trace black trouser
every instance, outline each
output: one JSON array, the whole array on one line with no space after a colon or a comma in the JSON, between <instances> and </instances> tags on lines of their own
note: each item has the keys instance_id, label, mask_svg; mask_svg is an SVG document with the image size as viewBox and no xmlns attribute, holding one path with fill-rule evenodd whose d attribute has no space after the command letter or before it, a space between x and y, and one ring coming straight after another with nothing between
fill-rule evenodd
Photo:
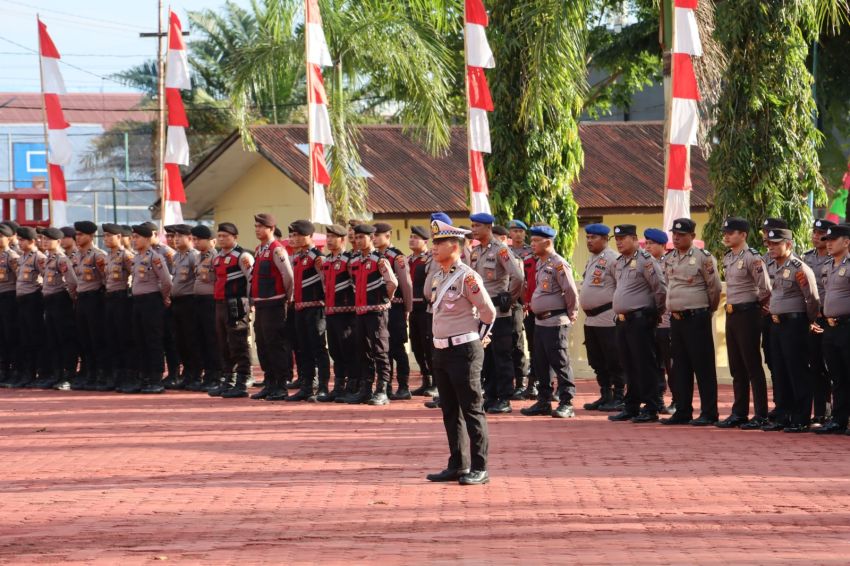
<instances>
[{"instance_id":1,"label":"black trouser","mask_svg":"<svg viewBox=\"0 0 850 566\"><path fill-rule=\"evenodd\" d=\"M519 388L523 387L525 379L528 374L528 364L525 351L524 322L524 312L521 303L516 303L512 308L512 358L515 383L515 387Z\"/></svg>"},{"instance_id":2,"label":"black trouser","mask_svg":"<svg viewBox=\"0 0 850 566\"><path fill-rule=\"evenodd\" d=\"M103 360L105 370L113 372L124 372L136 366L133 356L133 348L132 331L130 327L131 307L131 301L126 290L106 292L104 299L104 334L105 344Z\"/></svg>"},{"instance_id":3,"label":"black trouser","mask_svg":"<svg viewBox=\"0 0 850 566\"><path fill-rule=\"evenodd\" d=\"M250 322L250 317L247 312L240 318L231 320L227 300L222 300L215 303L215 316L218 350L220 357L221 369L227 379L234 373L249 376L251 372L251 363L248 339Z\"/></svg>"},{"instance_id":4,"label":"black trouser","mask_svg":"<svg viewBox=\"0 0 850 566\"><path fill-rule=\"evenodd\" d=\"M484 353L483 376L484 394L487 401L509 401L513 394L514 387L513 365L511 353L512 327L512 319L509 315L496 318L490 335L491 341Z\"/></svg>"},{"instance_id":5,"label":"black trouser","mask_svg":"<svg viewBox=\"0 0 850 566\"><path fill-rule=\"evenodd\" d=\"M842 425L846 425L850 416L850 323L844 321L841 325L832 327L827 324L824 328L823 341L823 349L833 382L833 398L834 402L832 414L832 419Z\"/></svg>"},{"instance_id":6,"label":"black trouser","mask_svg":"<svg viewBox=\"0 0 850 566\"><path fill-rule=\"evenodd\" d=\"M163 314L164 318L163 335L163 348L168 375L176 378L179 373L179 368L181 361L178 351L177 345L174 334L173 310L170 307L165 309Z\"/></svg>"},{"instance_id":7,"label":"black trouser","mask_svg":"<svg viewBox=\"0 0 850 566\"><path fill-rule=\"evenodd\" d=\"M163 367L163 349L164 315L165 307L161 294L156 292L139 295L134 295L132 299L132 309L131 322L137 355L137 369L145 376L155 376L162 377Z\"/></svg>"},{"instance_id":8,"label":"black trouser","mask_svg":"<svg viewBox=\"0 0 850 566\"><path fill-rule=\"evenodd\" d=\"M433 372L440 399L440 404L450 452L447 468L454 470L468 469L479 470L486 470L489 444L488 429L482 403L481 374L485 352L479 339L468 343L443 349L434 349L433 360Z\"/></svg>"},{"instance_id":9,"label":"black trouser","mask_svg":"<svg viewBox=\"0 0 850 566\"><path fill-rule=\"evenodd\" d=\"M45 377L52 377L58 380L65 372L70 373L76 371L77 361L76 343L73 339L75 330L73 301L66 290L56 293L44 296L44 306L45 328L47 347L41 350L46 357L41 365L45 371Z\"/></svg>"},{"instance_id":10,"label":"black trouser","mask_svg":"<svg viewBox=\"0 0 850 566\"><path fill-rule=\"evenodd\" d=\"M395 367L398 385L407 387L410 371L410 365L405 345L408 340L408 334L407 323L404 304L398 303L394 303L390 309L388 321L389 341L389 355L391 362Z\"/></svg>"},{"instance_id":11,"label":"black trouser","mask_svg":"<svg viewBox=\"0 0 850 566\"><path fill-rule=\"evenodd\" d=\"M43 298L40 290L29 294L17 296L17 328L19 339L19 349L16 364L18 370L24 373L26 377L33 378L40 366L39 361L39 354L42 336L44 332L44 321Z\"/></svg>"},{"instance_id":12,"label":"black trouser","mask_svg":"<svg viewBox=\"0 0 850 566\"><path fill-rule=\"evenodd\" d=\"M532 357L535 373L539 380L539 393L538 398L543 401L551 401L553 396L552 382L550 376L553 372L556 377L560 404L571 404L575 394L575 385L568 352L568 325L554 326L537 326L535 330L534 347Z\"/></svg>"},{"instance_id":13,"label":"black trouser","mask_svg":"<svg viewBox=\"0 0 850 566\"><path fill-rule=\"evenodd\" d=\"M625 387L625 379L617 350L616 328L614 326L608 327L601 327L584 325L585 341L589 365L593 368L596 375L597 382L601 390L612 390L622 392Z\"/></svg>"},{"instance_id":14,"label":"black trouser","mask_svg":"<svg viewBox=\"0 0 850 566\"><path fill-rule=\"evenodd\" d=\"M626 320L618 321L616 327L617 349L621 358L627 382L627 391L624 399L626 412L637 414L642 404L645 405L644 411L649 414L657 414L663 407L658 406L659 393L658 388L658 367L656 358L655 327L657 317L654 312L641 311L640 314L632 313Z\"/></svg>"},{"instance_id":15,"label":"black trouser","mask_svg":"<svg viewBox=\"0 0 850 566\"><path fill-rule=\"evenodd\" d=\"M354 384L352 382L346 389L347 385L354 375L356 350L354 335L355 314L350 312L340 312L342 313L326 314L327 334L329 353L333 361L334 382L333 389L339 392L345 389L351 391Z\"/></svg>"},{"instance_id":16,"label":"black trouser","mask_svg":"<svg viewBox=\"0 0 850 566\"><path fill-rule=\"evenodd\" d=\"M254 334L259 362L264 374L264 385L271 388L283 389L287 381L292 379L292 368L291 364L292 348L291 342L286 330L286 317L292 313L287 313L287 304L283 298L271 301L255 303Z\"/></svg>"},{"instance_id":17,"label":"black trouser","mask_svg":"<svg viewBox=\"0 0 850 566\"><path fill-rule=\"evenodd\" d=\"M669 388L671 393L673 403L675 404L677 395L673 378L671 351L671 335L669 327L657 327L655 330L655 353L659 376L658 381L658 387L659 395L663 401L664 392Z\"/></svg>"},{"instance_id":18,"label":"black trouser","mask_svg":"<svg viewBox=\"0 0 850 566\"><path fill-rule=\"evenodd\" d=\"M534 339L536 324L536 319L532 311L525 314L523 322L525 335L529 356L533 358L534 346ZM537 377L533 361L528 364L528 372L527 387L531 387L537 383Z\"/></svg>"},{"instance_id":19,"label":"black trouser","mask_svg":"<svg viewBox=\"0 0 850 566\"><path fill-rule=\"evenodd\" d=\"M356 315L355 320L355 340L357 351L357 373L361 389L370 388L377 378L377 384L374 391L382 391L390 381L390 371L388 349L388 311L373 311Z\"/></svg>"},{"instance_id":20,"label":"black trouser","mask_svg":"<svg viewBox=\"0 0 850 566\"><path fill-rule=\"evenodd\" d=\"M781 423L797 425L808 425L811 420L812 398L812 388L808 360L808 337L810 325L805 313L793 313L794 318L789 318L785 314L778 324L774 323L770 331L774 386L778 393L778 400L776 420Z\"/></svg>"},{"instance_id":21,"label":"black trouser","mask_svg":"<svg viewBox=\"0 0 850 566\"><path fill-rule=\"evenodd\" d=\"M779 397L780 393L778 392L775 384L775 380L773 376L773 357L771 351L771 346L770 331L773 324L769 315L764 315L763 313L761 322L762 334L762 349L765 362L771 375L772 389L772 398L775 406L779 405Z\"/></svg>"},{"instance_id":22,"label":"black trouser","mask_svg":"<svg viewBox=\"0 0 850 566\"><path fill-rule=\"evenodd\" d=\"M832 400L832 388L831 379L833 374L826 365L822 344L823 334L808 333L808 349L810 373L812 381L813 408L815 417L825 417L827 413L827 406ZM820 318L816 321L822 328L827 326L826 319Z\"/></svg>"},{"instance_id":23,"label":"black trouser","mask_svg":"<svg viewBox=\"0 0 850 566\"><path fill-rule=\"evenodd\" d=\"M423 304L421 307L414 306L413 310L410 314L410 334L411 348L418 365L423 378L424 379L432 375L433 341L432 334L432 314L427 312Z\"/></svg>"},{"instance_id":24,"label":"black trouser","mask_svg":"<svg viewBox=\"0 0 850 566\"><path fill-rule=\"evenodd\" d=\"M201 363L206 376L212 376L220 370L220 357L217 352L218 348L216 330L216 309L214 297L210 295L194 295L194 308L198 345L201 355Z\"/></svg>"},{"instance_id":25,"label":"black trouser","mask_svg":"<svg viewBox=\"0 0 850 566\"><path fill-rule=\"evenodd\" d=\"M194 295L172 297L171 309L173 334L179 357L182 362L184 376L198 376L201 369L201 359L195 314ZM175 373L173 377L178 377Z\"/></svg>"},{"instance_id":26,"label":"black trouser","mask_svg":"<svg viewBox=\"0 0 850 566\"><path fill-rule=\"evenodd\" d=\"M762 332L762 320L761 307L743 311L734 311L726 316L726 332L727 350L730 370L733 380L734 401L731 412L733 416L745 418L749 417L750 389L752 387L754 417L767 418L767 385L762 363L760 344Z\"/></svg>"},{"instance_id":27,"label":"black trouser","mask_svg":"<svg viewBox=\"0 0 850 566\"><path fill-rule=\"evenodd\" d=\"M0 374L4 374L12 370L14 366L15 356L17 349L19 330L17 326L17 308L15 291L9 291L0 293Z\"/></svg>"},{"instance_id":28,"label":"black trouser","mask_svg":"<svg viewBox=\"0 0 850 566\"><path fill-rule=\"evenodd\" d=\"M676 403L676 418L691 418L693 411L694 374L696 376L701 405L701 416L711 420L718 420L717 395L717 383L711 312L707 311L680 319L671 318L671 344L673 356L673 369L678 397Z\"/></svg>"},{"instance_id":29,"label":"black trouser","mask_svg":"<svg viewBox=\"0 0 850 566\"><path fill-rule=\"evenodd\" d=\"M301 351L298 360L298 369L301 380L300 390L312 393L316 383L316 376L318 371L318 386L326 389L330 378L330 364L328 355L326 333L326 322L323 305L314 307L308 307L301 310L295 310L295 325Z\"/></svg>"},{"instance_id":30,"label":"black trouser","mask_svg":"<svg viewBox=\"0 0 850 566\"><path fill-rule=\"evenodd\" d=\"M103 358L104 342L101 337L103 336L104 314L103 289L78 293L76 305L76 332L80 349L81 366L90 377L95 377L95 372L106 369Z\"/></svg>"}]
</instances>

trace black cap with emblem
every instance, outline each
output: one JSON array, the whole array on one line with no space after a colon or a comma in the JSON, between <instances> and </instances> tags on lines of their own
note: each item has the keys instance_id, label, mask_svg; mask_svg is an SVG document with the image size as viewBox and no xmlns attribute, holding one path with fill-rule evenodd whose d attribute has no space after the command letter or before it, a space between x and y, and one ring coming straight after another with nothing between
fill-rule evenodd
<instances>
[{"instance_id":1,"label":"black cap with emblem","mask_svg":"<svg viewBox=\"0 0 850 566\"><path fill-rule=\"evenodd\" d=\"M816 219L813 223L813 228L812 226L813 231L825 232L830 228L836 226L836 223L825 219Z\"/></svg>"},{"instance_id":2,"label":"black cap with emblem","mask_svg":"<svg viewBox=\"0 0 850 566\"><path fill-rule=\"evenodd\" d=\"M637 229L636 225L630 224L622 224L614 226L614 236L637 236Z\"/></svg>"},{"instance_id":3,"label":"black cap with emblem","mask_svg":"<svg viewBox=\"0 0 850 566\"><path fill-rule=\"evenodd\" d=\"M837 239L841 237L850 237L850 225L846 224L838 224L827 228L826 234L821 238L824 240L833 240Z\"/></svg>"},{"instance_id":4,"label":"black cap with emblem","mask_svg":"<svg viewBox=\"0 0 850 566\"><path fill-rule=\"evenodd\" d=\"M728 217L724 222L721 231L724 232L732 232L736 231L745 232L749 233L751 228L749 223L746 219L737 217Z\"/></svg>"},{"instance_id":5,"label":"black cap with emblem","mask_svg":"<svg viewBox=\"0 0 850 566\"><path fill-rule=\"evenodd\" d=\"M788 223L784 219L773 217L768 217L763 223L762 230L779 229L788 229Z\"/></svg>"},{"instance_id":6,"label":"black cap with emblem","mask_svg":"<svg viewBox=\"0 0 850 566\"><path fill-rule=\"evenodd\" d=\"M694 221L688 218L678 218L673 221L673 224L670 230L675 233L691 234L695 232L696 224Z\"/></svg>"},{"instance_id":7,"label":"black cap with emblem","mask_svg":"<svg viewBox=\"0 0 850 566\"><path fill-rule=\"evenodd\" d=\"M790 229L784 228L778 228L774 229L768 230L766 235L769 242L776 242L789 241L793 239L793 235Z\"/></svg>"}]
</instances>

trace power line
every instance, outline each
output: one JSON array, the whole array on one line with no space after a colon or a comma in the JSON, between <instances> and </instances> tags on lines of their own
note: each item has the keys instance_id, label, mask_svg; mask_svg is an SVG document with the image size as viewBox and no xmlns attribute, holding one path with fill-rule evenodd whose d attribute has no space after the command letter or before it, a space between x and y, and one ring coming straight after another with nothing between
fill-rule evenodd
<instances>
[{"instance_id":1,"label":"power line","mask_svg":"<svg viewBox=\"0 0 850 566\"><path fill-rule=\"evenodd\" d=\"M84 53L61 53L62 57L72 57L113 58L138 58L145 57L150 58L151 54L106 54ZM30 56L34 53L27 51L0 51L0 55Z\"/></svg>"},{"instance_id":2,"label":"power line","mask_svg":"<svg viewBox=\"0 0 850 566\"><path fill-rule=\"evenodd\" d=\"M41 7L15 0L0 0L0 2L16 5L32 9L38 12L43 12L67 16L78 20L115 26L135 31L139 31L141 28L135 25L111 20L86 16L81 16L77 14L51 9Z\"/></svg>"}]
</instances>

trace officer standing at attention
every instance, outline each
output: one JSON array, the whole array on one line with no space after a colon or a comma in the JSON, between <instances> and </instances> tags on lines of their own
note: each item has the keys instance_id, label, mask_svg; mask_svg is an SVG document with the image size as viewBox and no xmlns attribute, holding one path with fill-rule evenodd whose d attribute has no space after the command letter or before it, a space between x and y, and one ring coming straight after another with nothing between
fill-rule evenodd
<instances>
[{"instance_id":1,"label":"officer standing at attention","mask_svg":"<svg viewBox=\"0 0 850 566\"><path fill-rule=\"evenodd\" d=\"M613 227L617 248L620 254L615 263L616 290L613 299L613 309L616 314L616 332L618 350L627 380L627 389L622 412L608 417L615 422L629 420L634 423L645 423L656 422L664 405L659 395L655 337L656 326L665 309L667 287L660 266L647 251L639 249L636 225L623 224Z\"/></svg>"},{"instance_id":2,"label":"officer standing at attention","mask_svg":"<svg viewBox=\"0 0 850 566\"><path fill-rule=\"evenodd\" d=\"M767 389L760 349L762 311L769 301L771 289L765 264L757 251L747 246L747 238L751 229L749 223L743 218L729 217L722 226L724 243L729 249L723 259L727 288L726 319L726 335L728 359L733 381L734 400L731 415L716 425L721 428L741 427L747 430L759 429L767 423ZM754 417L752 423L748 423L750 392L752 386Z\"/></svg>"},{"instance_id":3,"label":"officer standing at attention","mask_svg":"<svg viewBox=\"0 0 850 566\"><path fill-rule=\"evenodd\" d=\"M694 247L696 223L687 217L674 220L672 227L674 250L665 257L665 272L668 288L667 307L671 312L671 337L673 357L673 369L679 397L675 414L661 423L668 425L690 424L694 426L712 426L718 421L716 364L712 328L712 317L719 304L721 284L715 260L709 252ZM701 405L700 417L692 420L694 375L697 381Z\"/></svg>"},{"instance_id":4,"label":"officer standing at attention","mask_svg":"<svg viewBox=\"0 0 850 566\"><path fill-rule=\"evenodd\" d=\"M354 374L356 370L354 332L354 288L349 269L351 254L345 250L347 230L342 226L335 224L326 228L328 253L322 264L324 274L325 296L325 313L329 354L333 361L334 382L333 389L326 395L317 395L316 400L320 402L344 402L344 397L355 392L353 388L356 381Z\"/></svg>"},{"instance_id":5,"label":"officer standing at attention","mask_svg":"<svg viewBox=\"0 0 850 566\"><path fill-rule=\"evenodd\" d=\"M579 295L581 306L586 315L584 326L586 349L589 363L595 372L600 391L600 398L584 406L586 410L614 411L623 409L625 380L617 349L617 344L614 314L612 310L614 293L616 288L615 267L617 255L608 245L609 241L610 228L602 224L591 224L585 227L587 248L590 254L585 269Z\"/></svg>"},{"instance_id":6,"label":"officer standing at attention","mask_svg":"<svg viewBox=\"0 0 850 566\"><path fill-rule=\"evenodd\" d=\"M376 223L373 241L378 253L387 259L392 268L398 282L398 288L401 292L401 296L394 296L388 318L389 344L389 354L391 366L395 365L397 384L397 391L394 395L391 390L391 380L388 386L387 393L391 400L406 400L411 398L409 383L410 365L405 345L408 341L408 317L412 309L413 303L412 283L406 257L399 249L391 245L392 225L385 223Z\"/></svg>"},{"instance_id":7,"label":"officer standing at attention","mask_svg":"<svg viewBox=\"0 0 850 566\"><path fill-rule=\"evenodd\" d=\"M831 379L832 375L825 363L822 345L823 334L818 332L810 332L808 338L809 364L811 373L814 415L812 423L813 428L822 426L829 415L832 398L832 386ZM819 297L824 297L824 285L829 267L832 263L832 259L827 250L827 244L823 237L827 234L827 230L837 224L824 219L816 219L813 224L811 238L814 247L802 254L801 258L811 269L815 275ZM826 326L826 321L820 315L816 321L819 328Z\"/></svg>"},{"instance_id":8,"label":"officer standing at attention","mask_svg":"<svg viewBox=\"0 0 850 566\"><path fill-rule=\"evenodd\" d=\"M661 408L660 414L671 414L675 412L676 393L672 370L670 327L670 312L665 308L656 328L656 359L658 366L658 394L659 400L658 404ZM653 257L654 261L660 266L662 277L664 277L664 259L668 237L667 233L662 230L654 228L644 229L645 248ZM668 408L664 403L664 395L668 387L671 393L672 401Z\"/></svg>"},{"instance_id":9,"label":"officer standing at attention","mask_svg":"<svg viewBox=\"0 0 850 566\"><path fill-rule=\"evenodd\" d=\"M833 262L826 266L827 273L822 308L825 325L815 329L823 332L823 349L834 385L833 392L834 403L831 420L815 431L819 434L840 434L846 432L850 415L850 260L848 253L850 242L850 225L842 224L828 228L823 238L827 244L828 251Z\"/></svg>"},{"instance_id":10,"label":"officer standing at attention","mask_svg":"<svg viewBox=\"0 0 850 566\"><path fill-rule=\"evenodd\" d=\"M523 400L526 386L526 379L533 371L525 355L526 343L526 319L531 320L533 326L533 318L527 315L527 304L524 289L518 301L515 302L512 311L513 322L512 343L512 358L516 383L512 400ZM517 260L522 270L523 268L524 281L527 285L529 275L524 269L525 260L531 258L536 262L531 246L526 243L526 235L528 227L523 221L514 219L508 223L508 231L510 239L507 243L511 252ZM529 383L533 383L534 379L528 379ZM530 276L534 279L534 273Z\"/></svg>"},{"instance_id":11,"label":"officer standing at attention","mask_svg":"<svg viewBox=\"0 0 850 566\"><path fill-rule=\"evenodd\" d=\"M170 308L166 308L164 315L164 319L163 344L167 369L168 374L166 379L178 376L179 372L180 361L173 332L173 327L172 312ZM159 239L159 234L157 225L151 222L144 223L150 228L153 234L151 249L162 256L166 262L166 266L170 274L174 275L174 259L176 252L172 246L161 243ZM165 226L164 229L166 233L167 242L173 243L174 237L173 226Z\"/></svg>"},{"instance_id":12,"label":"officer standing at attention","mask_svg":"<svg viewBox=\"0 0 850 566\"><path fill-rule=\"evenodd\" d=\"M215 316L218 351L221 358L222 380L217 386L208 390L209 396L222 396L227 391L234 388L243 391L247 388L251 373L250 350L248 340L250 328L250 314L249 301L250 279L254 258L237 243L238 229L233 223L224 222L218 225L217 240L219 251L213 261L215 276L214 296L216 303L216 311Z\"/></svg>"},{"instance_id":13,"label":"officer standing at attention","mask_svg":"<svg viewBox=\"0 0 850 566\"><path fill-rule=\"evenodd\" d=\"M72 258L78 281L76 307L76 329L81 349L81 367L85 372L78 381L72 383L71 389L95 390L98 384L106 384L102 334L103 326L103 301L106 260L106 253L94 246L93 238L97 231L97 225L89 221L74 222L77 251Z\"/></svg>"},{"instance_id":14,"label":"officer standing at attention","mask_svg":"<svg viewBox=\"0 0 850 566\"><path fill-rule=\"evenodd\" d=\"M102 384L98 384L98 390L106 391L110 388L127 393L138 392L138 385L131 375L131 369L137 366L133 358L133 342L129 332L131 316L131 301L128 293L130 276L132 275L134 254L123 246L123 228L116 224L103 224L102 228L107 255L105 273L104 320L104 366L107 380Z\"/></svg>"},{"instance_id":15,"label":"officer standing at attention","mask_svg":"<svg viewBox=\"0 0 850 566\"><path fill-rule=\"evenodd\" d=\"M63 237L60 241L60 246L68 258L74 263L76 262L76 257L78 249L76 242L76 236L77 232L75 227L61 227L60 230L63 234Z\"/></svg>"},{"instance_id":16,"label":"officer standing at attention","mask_svg":"<svg viewBox=\"0 0 850 566\"><path fill-rule=\"evenodd\" d=\"M425 283L433 261L432 253L428 250L427 245L430 238L430 231L423 226L412 226L409 241L409 246L413 252L407 259L412 285L413 305L409 320L410 324L410 337L412 350L422 375L422 383L420 387L410 393L415 396L432 396L436 394L436 388L433 383L432 370L433 345L432 326L433 321L432 316L428 309L428 303L425 290Z\"/></svg>"},{"instance_id":17,"label":"officer standing at attention","mask_svg":"<svg viewBox=\"0 0 850 566\"><path fill-rule=\"evenodd\" d=\"M808 363L808 336L811 326L817 318L820 305L815 276L811 269L792 253L793 235L789 229L774 229L767 232L771 260L767 269L774 275L769 308L773 325L770 332L774 383L778 393L777 413L774 422L764 426L761 430L772 431L783 430L794 433L809 431L812 407L812 389L810 369Z\"/></svg>"},{"instance_id":18,"label":"officer standing at attention","mask_svg":"<svg viewBox=\"0 0 850 566\"><path fill-rule=\"evenodd\" d=\"M536 225L531 228L531 244L538 261L535 290L530 306L536 320L534 347L532 362L535 367L535 375L547 377L540 379L538 401L529 408L520 410L525 415L549 415L556 418L570 418L575 416L572 401L575 395L575 385L568 352L568 334L570 325L576 321L578 306L578 295L570 264L555 252L553 242L557 231L546 225ZM553 412L550 407L553 396L551 381L548 377L553 371L557 379L560 405Z\"/></svg>"},{"instance_id":19,"label":"officer standing at attention","mask_svg":"<svg viewBox=\"0 0 850 566\"><path fill-rule=\"evenodd\" d=\"M387 259L374 248L372 237L375 231L375 227L362 223L355 228L355 240L359 253L356 260L352 260L350 268L354 282L355 296L355 341L358 354L357 362L359 387L354 394L346 397L346 403L353 404L366 403L377 406L385 405L391 402L385 392L390 379L388 329L388 313L398 282ZM377 382L373 395L372 390L373 382Z\"/></svg>"},{"instance_id":20,"label":"officer standing at attention","mask_svg":"<svg viewBox=\"0 0 850 566\"><path fill-rule=\"evenodd\" d=\"M42 375L32 386L39 388L50 389L60 381L67 381L72 378L77 364L76 345L72 338L74 334L74 300L78 286L73 264L61 249L59 242L64 235L58 228L48 228L40 231L45 243L46 259L42 268L45 323L47 360L42 364Z\"/></svg>"},{"instance_id":21,"label":"officer standing at attention","mask_svg":"<svg viewBox=\"0 0 850 566\"><path fill-rule=\"evenodd\" d=\"M768 418L773 421L776 416L776 407L780 404L779 395L781 395L776 386L776 382L773 378L773 357L770 349L771 345L770 332L773 326L772 319L769 312L763 312L762 323L762 348L764 355L765 362L771 374L772 390L774 409L768 412ZM789 229L788 224L784 219L770 217L764 220L762 227L762 240L765 250L762 256L762 260L766 266L770 264L771 260L770 253L768 247L768 232L773 229ZM768 277L772 287L774 282L772 272L768 269Z\"/></svg>"},{"instance_id":22,"label":"officer standing at attention","mask_svg":"<svg viewBox=\"0 0 850 566\"><path fill-rule=\"evenodd\" d=\"M179 357L182 362L182 375L173 374L162 383L166 389L185 389L190 383L195 387L200 382L201 360L197 337L197 322L194 311L194 293L196 268L200 252L195 251L191 238L191 226L180 224L172 226L173 240L176 251L173 262L174 268L171 294L172 328Z\"/></svg>"},{"instance_id":23,"label":"officer standing at attention","mask_svg":"<svg viewBox=\"0 0 850 566\"><path fill-rule=\"evenodd\" d=\"M278 240L274 238L273 231L277 223L271 214L263 213L254 216L254 230L259 243L255 251L255 260L251 276L251 297L255 312L254 329L257 352L264 378L262 390L252 395L251 399L282 400L288 396L285 385L292 377L291 358L292 352L291 337L286 334L286 317L293 314L286 311L293 293L293 270L285 246ZM242 397L248 394L242 390L235 393ZM226 391L223 396L231 394Z\"/></svg>"},{"instance_id":24,"label":"officer standing at attention","mask_svg":"<svg viewBox=\"0 0 850 566\"><path fill-rule=\"evenodd\" d=\"M200 384L187 384L186 389L192 391L206 391L217 386L221 380L220 357L217 351L217 344L215 315L216 309L214 296L215 288L215 269L212 263L217 254L214 243L211 229L204 225L196 225L191 230L193 245L199 254L195 270L193 294L194 298L194 311L197 327L198 345L201 355L203 370L203 379Z\"/></svg>"},{"instance_id":25,"label":"officer standing at attention","mask_svg":"<svg viewBox=\"0 0 850 566\"><path fill-rule=\"evenodd\" d=\"M440 472L428 475L427 480L434 482L458 481L462 485L488 484L487 460L489 440L486 419L483 408L480 376L484 358L484 344L495 320L496 310L483 285L482 277L460 260L465 231L435 219L432 224L433 256L440 270L433 275L430 296L433 317L434 363L433 370L440 398L440 404L450 452L447 468Z\"/></svg>"},{"instance_id":26,"label":"officer standing at attention","mask_svg":"<svg viewBox=\"0 0 850 566\"><path fill-rule=\"evenodd\" d=\"M161 393L165 390L161 383L163 371L163 327L165 320L164 311L170 304L170 295L172 284L172 278L163 257L151 249L153 232L148 224L133 226L133 242L136 254L133 259L132 296L132 312L131 319L134 341L137 351L137 366L142 393Z\"/></svg>"},{"instance_id":27,"label":"officer standing at attention","mask_svg":"<svg viewBox=\"0 0 850 566\"><path fill-rule=\"evenodd\" d=\"M472 235L480 243L472 249L469 264L483 279L485 289L497 309L497 316L492 333L492 346L485 350L484 367L485 410L490 414L509 413L513 410L510 403L514 390L514 376L512 356L512 321L511 308L521 294L523 282L523 273L507 246L493 237L492 226L495 220L492 215L485 213L471 215Z\"/></svg>"},{"instance_id":28,"label":"officer standing at attention","mask_svg":"<svg viewBox=\"0 0 850 566\"><path fill-rule=\"evenodd\" d=\"M17 325L19 336L19 349L17 363L17 378L12 383L12 387L26 387L34 381L39 367L39 354L44 328L44 314L42 288L42 267L45 262L45 255L37 250L35 243L37 235L33 227L19 227L16 232L20 249L20 257L17 264L18 268L16 276Z\"/></svg>"},{"instance_id":29,"label":"officer standing at attention","mask_svg":"<svg viewBox=\"0 0 850 566\"><path fill-rule=\"evenodd\" d=\"M15 291L19 254L11 249L10 245L13 229L7 223L0 223L0 387L8 387L13 377L14 364L18 341L17 314Z\"/></svg>"}]
</instances>

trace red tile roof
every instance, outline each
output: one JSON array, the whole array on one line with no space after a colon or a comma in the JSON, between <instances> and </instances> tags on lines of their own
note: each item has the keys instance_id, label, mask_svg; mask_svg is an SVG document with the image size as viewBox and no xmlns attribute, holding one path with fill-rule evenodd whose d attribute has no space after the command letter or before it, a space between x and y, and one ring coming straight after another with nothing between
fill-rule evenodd
<instances>
[{"instance_id":1,"label":"red tile roof","mask_svg":"<svg viewBox=\"0 0 850 566\"><path fill-rule=\"evenodd\" d=\"M106 129L123 120L146 122L155 119L155 113L136 109L144 97L139 93L71 93L60 96L66 120L72 124L100 124ZM21 93L9 92L0 94L0 124L42 124L42 103L41 94L29 92Z\"/></svg>"}]
</instances>

